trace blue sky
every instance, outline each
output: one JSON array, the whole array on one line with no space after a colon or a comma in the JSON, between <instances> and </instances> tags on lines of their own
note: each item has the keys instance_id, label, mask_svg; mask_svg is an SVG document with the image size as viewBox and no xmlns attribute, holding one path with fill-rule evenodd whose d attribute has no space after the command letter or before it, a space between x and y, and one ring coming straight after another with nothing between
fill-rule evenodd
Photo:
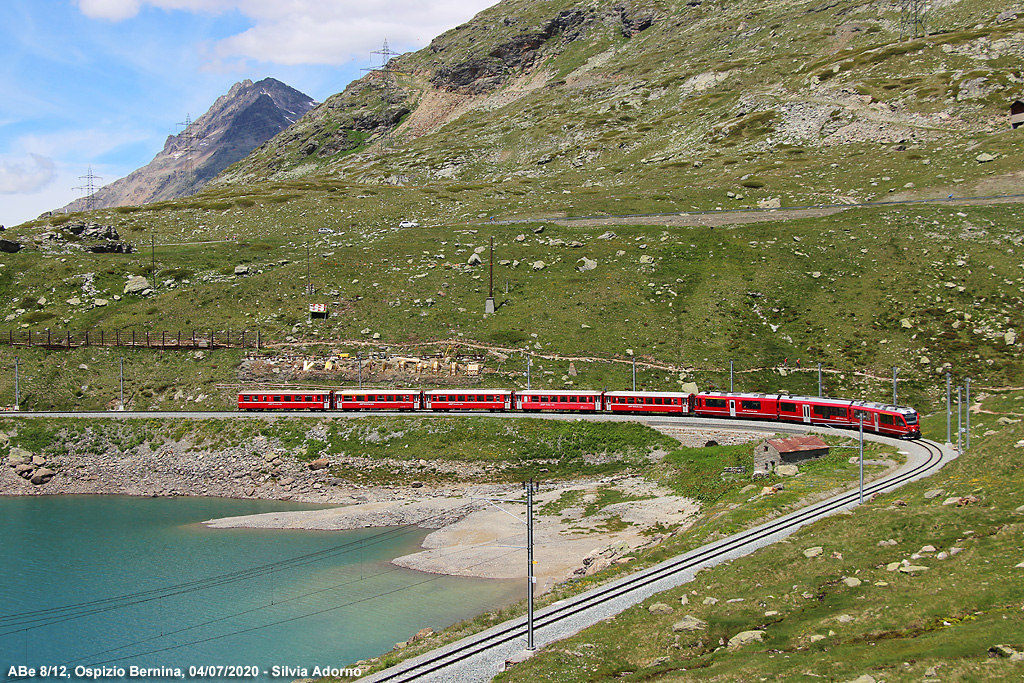
<instances>
[{"instance_id":1,"label":"blue sky","mask_svg":"<svg viewBox=\"0 0 1024 683\"><path fill-rule=\"evenodd\" d=\"M238 80L275 77L321 102L364 74L363 69L380 64L380 57L370 54L386 41L394 52L419 50L438 34L465 21L497 0L0 0L0 155L0 224L13 226L83 195L79 187L90 166L102 186L149 162L162 147L167 136L178 133L187 115L195 119Z\"/></svg>"}]
</instances>

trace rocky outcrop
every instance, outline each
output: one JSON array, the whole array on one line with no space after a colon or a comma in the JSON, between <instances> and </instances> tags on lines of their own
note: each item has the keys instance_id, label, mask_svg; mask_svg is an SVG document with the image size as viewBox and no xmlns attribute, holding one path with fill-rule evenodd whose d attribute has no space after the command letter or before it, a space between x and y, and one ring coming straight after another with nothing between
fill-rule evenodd
<instances>
[{"instance_id":1,"label":"rocky outcrop","mask_svg":"<svg viewBox=\"0 0 1024 683\"><path fill-rule=\"evenodd\" d=\"M16 253L22 249L22 244L16 241L0 239L0 252L7 253Z\"/></svg>"}]
</instances>

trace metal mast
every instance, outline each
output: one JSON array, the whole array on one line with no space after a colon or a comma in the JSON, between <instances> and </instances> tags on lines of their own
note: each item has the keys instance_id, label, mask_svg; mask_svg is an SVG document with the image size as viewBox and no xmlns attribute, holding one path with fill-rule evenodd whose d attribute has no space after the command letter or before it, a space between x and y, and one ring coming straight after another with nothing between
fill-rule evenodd
<instances>
[{"instance_id":1,"label":"metal mast","mask_svg":"<svg viewBox=\"0 0 1024 683\"><path fill-rule=\"evenodd\" d=\"M188 196L194 193L195 173L193 157L194 147L194 137L192 129L193 122L187 113L185 122L176 124L184 128L178 139L183 142L182 154L185 156L185 164L184 168L181 172L181 176L184 180L185 186L182 196Z\"/></svg>"},{"instance_id":2,"label":"metal mast","mask_svg":"<svg viewBox=\"0 0 1024 683\"><path fill-rule=\"evenodd\" d=\"M78 178L85 181L84 185L71 188L81 190L86 193L85 199L87 211L91 211L94 207L95 200L94 195L96 191L96 186L95 181L103 179L94 175L89 164L87 174Z\"/></svg>"}]
</instances>

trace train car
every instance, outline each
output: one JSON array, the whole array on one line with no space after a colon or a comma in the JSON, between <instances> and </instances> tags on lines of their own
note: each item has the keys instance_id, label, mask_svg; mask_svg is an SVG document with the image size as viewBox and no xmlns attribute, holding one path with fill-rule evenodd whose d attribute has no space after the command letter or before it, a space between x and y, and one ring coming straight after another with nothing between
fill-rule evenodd
<instances>
[{"instance_id":1,"label":"train car","mask_svg":"<svg viewBox=\"0 0 1024 683\"><path fill-rule=\"evenodd\" d=\"M647 392L625 391L604 392L604 403L603 410L615 413L645 413L687 415L691 412L693 394L680 392Z\"/></svg>"},{"instance_id":2,"label":"train car","mask_svg":"<svg viewBox=\"0 0 1024 683\"><path fill-rule=\"evenodd\" d=\"M423 392L423 407L428 410L439 411L468 411L485 410L493 412L497 411L512 410L513 394L512 390L494 389L477 389L473 390L459 389L440 389Z\"/></svg>"},{"instance_id":3,"label":"train car","mask_svg":"<svg viewBox=\"0 0 1024 683\"><path fill-rule=\"evenodd\" d=\"M779 419L778 404L781 397L776 395L753 393L702 392L694 395L692 412L697 415L709 417L725 417L770 420Z\"/></svg>"},{"instance_id":4,"label":"train car","mask_svg":"<svg viewBox=\"0 0 1024 683\"><path fill-rule=\"evenodd\" d=\"M366 411L393 410L406 411L419 410L422 406L422 391L417 389L347 389L334 391L334 409L346 411Z\"/></svg>"},{"instance_id":5,"label":"train car","mask_svg":"<svg viewBox=\"0 0 1024 683\"><path fill-rule=\"evenodd\" d=\"M883 404L875 402L854 401L852 406L854 419L851 426L859 426L859 417L864 418L864 428L879 434L901 438L921 438L918 412L912 408Z\"/></svg>"},{"instance_id":6,"label":"train car","mask_svg":"<svg viewBox=\"0 0 1024 683\"><path fill-rule=\"evenodd\" d=\"M238 409L243 410L328 410L331 406L331 391L322 389L300 391L262 390L241 391L238 396Z\"/></svg>"},{"instance_id":7,"label":"train car","mask_svg":"<svg viewBox=\"0 0 1024 683\"><path fill-rule=\"evenodd\" d=\"M557 390L528 390L515 392L515 409L527 412L551 411L572 412L600 412L603 407L603 392L597 391Z\"/></svg>"}]
</instances>

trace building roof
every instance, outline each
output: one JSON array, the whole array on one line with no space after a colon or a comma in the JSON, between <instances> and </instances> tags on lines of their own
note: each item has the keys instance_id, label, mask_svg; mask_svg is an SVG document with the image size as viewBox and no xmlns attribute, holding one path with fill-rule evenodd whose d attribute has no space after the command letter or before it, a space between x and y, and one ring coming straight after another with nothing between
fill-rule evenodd
<instances>
[{"instance_id":1,"label":"building roof","mask_svg":"<svg viewBox=\"0 0 1024 683\"><path fill-rule=\"evenodd\" d=\"M781 439L770 439L765 442L770 444L780 453L788 453L828 448L828 445L819 438L812 436L797 436Z\"/></svg>"}]
</instances>

